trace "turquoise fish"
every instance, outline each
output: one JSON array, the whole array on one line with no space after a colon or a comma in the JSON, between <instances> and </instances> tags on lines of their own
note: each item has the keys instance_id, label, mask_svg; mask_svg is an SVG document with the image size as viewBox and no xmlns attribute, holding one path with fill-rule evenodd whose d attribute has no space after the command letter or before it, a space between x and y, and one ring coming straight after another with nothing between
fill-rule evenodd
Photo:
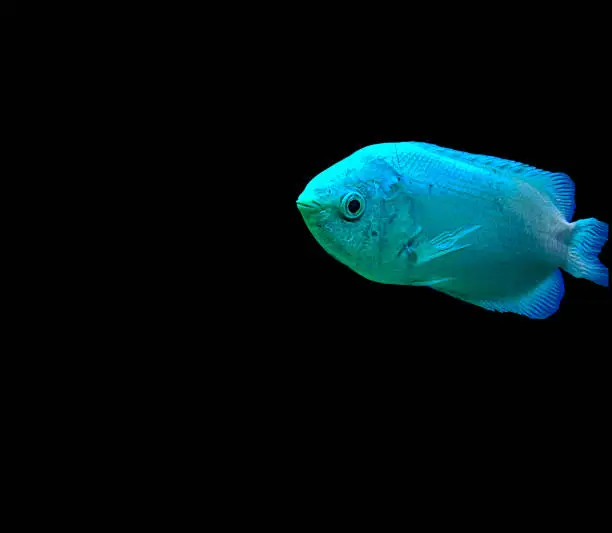
<instances>
[{"instance_id":1,"label":"turquoise fish","mask_svg":"<svg viewBox=\"0 0 612 533\"><path fill-rule=\"evenodd\" d=\"M361 149L320 173L309 182L297 200L297 205L309 230L326 252L360 275L374 282L399 285L426 286L488 310L515 313L542 320L556 312L564 293L562 269L574 276L608 287L608 270L597 258L608 237L608 224L592 218L571 222L575 207L575 185L567 174L547 172L525 164L490 156L471 154L421 142L375 144Z\"/></svg>"}]
</instances>

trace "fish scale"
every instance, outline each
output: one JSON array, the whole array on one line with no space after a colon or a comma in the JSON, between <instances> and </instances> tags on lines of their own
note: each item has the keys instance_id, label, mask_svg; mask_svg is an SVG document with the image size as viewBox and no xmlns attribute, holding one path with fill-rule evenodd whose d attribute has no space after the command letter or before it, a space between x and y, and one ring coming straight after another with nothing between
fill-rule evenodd
<instances>
[{"instance_id":1,"label":"fish scale","mask_svg":"<svg viewBox=\"0 0 612 533\"><path fill-rule=\"evenodd\" d=\"M474 171L459 165L446 165L433 155L425 152L417 152L411 163L401 170L407 185L415 200L415 217L423 221L423 225L429 233L436 234L450 229L458 223L475 224L484 212L500 227L512 223L516 223L504 209L503 203L499 198L499 191L511 189L514 184L510 183L503 184L497 177L498 186L494 189L486 185L489 181L483 170L476 169L481 176L480 180L474 180ZM440 210L452 214L441 217ZM492 190L497 192L492 196ZM433 205L434 209L429 208Z\"/></svg>"},{"instance_id":2,"label":"fish scale","mask_svg":"<svg viewBox=\"0 0 612 533\"><path fill-rule=\"evenodd\" d=\"M463 163L441 157L437 154L419 150L424 153L418 159L427 161L419 166L427 172L419 177L424 182L430 182L438 192L435 196L415 193L415 219L419 220L426 229L425 237L430 238L458 227L467 227L479 224L483 229L464 239L463 244L471 246L468 252L445 256L424 266L417 274L419 282L429 279L455 278L445 284L447 290L459 295L482 299L507 296L517 289L525 291L533 285L532 278L545 276L554 270L554 261L549 259L546 248L540 244L546 239L547 223L535 217L527 219L513 207L511 199L519 192L519 183L510 176L492 173L486 169L475 167L469 162ZM517 270L511 260L524 255L523 270ZM528 269L534 274L530 277L524 276L522 271ZM554 219L552 211L547 214L549 219ZM406 174L410 175L411 169L407 167Z\"/></svg>"},{"instance_id":3,"label":"fish scale","mask_svg":"<svg viewBox=\"0 0 612 533\"><path fill-rule=\"evenodd\" d=\"M499 178L491 176L481 169L471 168L467 165L458 163L454 161L445 161L426 151L417 152L412 160L399 171L406 176L407 183L417 183L420 189L424 190L431 185L434 190L439 189L451 191L482 201L483 194L489 195L493 192L500 192L505 188L509 187L510 183ZM475 173L479 174L480 179L474 179Z\"/></svg>"}]
</instances>

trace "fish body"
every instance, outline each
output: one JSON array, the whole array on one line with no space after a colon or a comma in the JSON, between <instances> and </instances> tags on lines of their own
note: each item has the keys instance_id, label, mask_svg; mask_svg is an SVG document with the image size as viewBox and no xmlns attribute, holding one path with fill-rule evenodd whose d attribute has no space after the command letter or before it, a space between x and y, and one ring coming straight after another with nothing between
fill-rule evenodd
<instances>
[{"instance_id":1,"label":"fish body","mask_svg":"<svg viewBox=\"0 0 612 533\"><path fill-rule=\"evenodd\" d=\"M509 160L457 151L422 142L373 144L354 153L313 178L298 199L297 204L311 233L327 252L363 277L376 282L400 285L426 286L487 309L521 314L534 318L545 318L556 311L564 292L563 281L559 268L604 286L608 286L608 270L596 257L607 239L608 225L595 219L573 221L575 185L566 174L549 172Z\"/></svg>"}]
</instances>

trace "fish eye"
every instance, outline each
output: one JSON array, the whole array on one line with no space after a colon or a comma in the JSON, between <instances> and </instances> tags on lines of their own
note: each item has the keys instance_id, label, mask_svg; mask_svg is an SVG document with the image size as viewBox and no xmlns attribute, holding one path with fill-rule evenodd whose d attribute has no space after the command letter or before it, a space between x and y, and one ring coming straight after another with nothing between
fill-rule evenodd
<instances>
[{"instance_id":1,"label":"fish eye","mask_svg":"<svg viewBox=\"0 0 612 533\"><path fill-rule=\"evenodd\" d=\"M342 203L342 208L344 216L349 219L355 219L361 216L364 210L365 206L365 200L359 193L351 192L344 196Z\"/></svg>"},{"instance_id":2,"label":"fish eye","mask_svg":"<svg viewBox=\"0 0 612 533\"><path fill-rule=\"evenodd\" d=\"M356 199L352 199L348 204L348 210L353 214L354 214L358 212L360 208L360 204L359 200Z\"/></svg>"}]
</instances>

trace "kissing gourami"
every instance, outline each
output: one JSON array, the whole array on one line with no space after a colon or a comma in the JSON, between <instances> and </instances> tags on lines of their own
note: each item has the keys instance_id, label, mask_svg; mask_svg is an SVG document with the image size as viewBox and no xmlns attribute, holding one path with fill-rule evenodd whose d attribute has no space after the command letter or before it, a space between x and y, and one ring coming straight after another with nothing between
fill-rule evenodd
<instances>
[{"instance_id":1,"label":"kissing gourami","mask_svg":"<svg viewBox=\"0 0 612 533\"><path fill-rule=\"evenodd\" d=\"M564 293L563 279L559 269L606 287L609 283L608 270L597 258L608 237L608 224L591 218L571 222L574 211L574 183L566 174L549 172L516 162L489 156L471 154L420 142L375 144L361 149L320 173L309 182L297 200L297 205L309 230L321 246L333 257L367 279L384 284L426 286L488 310L521 314L533 318L546 318L556 312Z\"/></svg>"}]
</instances>

